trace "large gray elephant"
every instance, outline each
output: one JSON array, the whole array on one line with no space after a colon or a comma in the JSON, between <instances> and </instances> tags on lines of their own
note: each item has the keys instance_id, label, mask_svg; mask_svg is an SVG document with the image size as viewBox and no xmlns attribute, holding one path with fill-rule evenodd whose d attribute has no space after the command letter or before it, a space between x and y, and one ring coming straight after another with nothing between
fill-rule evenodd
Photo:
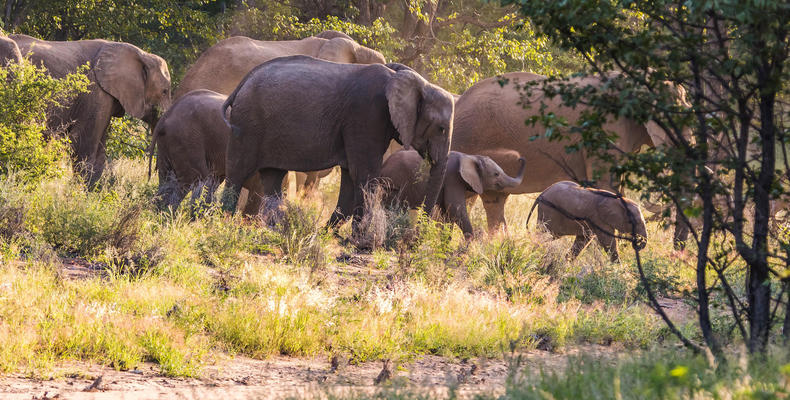
<instances>
[{"instance_id":1,"label":"large gray elephant","mask_svg":"<svg viewBox=\"0 0 790 400\"><path fill-rule=\"evenodd\" d=\"M470 155L452 151L449 153L444 183L438 199L438 204L443 215L459 226L467 238L472 237L474 232L466 208L466 201L473 193L481 194L485 191L500 190L519 185L523 177L526 161L520 157L521 167L515 178L508 175L488 156ZM423 197L427 191L427 180L419 173L423 160L415 150L401 150L393 154L384 162L381 173L383 186L387 192L387 202L397 201L410 208L416 208L424 201Z\"/></svg>"},{"instance_id":2,"label":"large gray elephant","mask_svg":"<svg viewBox=\"0 0 790 400\"><path fill-rule=\"evenodd\" d=\"M546 98L538 88L527 98L515 85L546 78L544 76L523 72L513 72L501 76L508 81L503 85L500 77L489 78L479 82L463 93L456 103L455 129L452 144L452 150L473 154L488 155L508 173L515 173L519 166L517 156L500 153L500 149L512 149L527 160L527 173L520 185L502 190L486 191L481 196L486 213L489 230L494 231L505 223L504 209L508 195L541 192L553 183L564 180L593 181L595 171L608 170L608 166L586 151L568 152L566 147L580 140L579 133L568 133L568 139L550 141L545 135L546 130L540 122L533 125L525 123L528 118L538 114L542 103L546 106L546 113L551 112L566 119L571 126L587 108L582 105L572 108L564 106L560 97ZM666 134L653 121L643 125L629 119L622 118L608 121L603 128L618 135L613 153L638 151L642 146L657 146L666 145L668 141ZM619 185L616 178L606 174L596 181L601 189L614 189ZM579 85L600 85L600 79L593 77L571 79Z\"/></svg>"},{"instance_id":3,"label":"large gray elephant","mask_svg":"<svg viewBox=\"0 0 790 400\"><path fill-rule=\"evenodd\" d=\"M176 91L174 98L177 99L193 90L208 89L222 94L229 95L250 70L259 65L274 58L295 55L305 55L340 63L355 63L362 64L385 63L385 58L377 51L360 45L344 33L336 31L325 31L319 34L299 40L281 41L261 41L242 36L237 36L222 40L202 53L196 62L190 67ZM316 185L319 179L331 171L321 171L299 172L296 177L297 188L307 191Z\"/></svg>"},{"instance_id":4,"label":"large gray elephant","mask_svg":"<svg viewBox=\"0 0 790 400\"><path fill-rule=\"evenodd\" d=\"M34 64L46 67L52 76L63 77L89 62L90 67L87 74L91 82L88 93L81 94L67 106L55 113L49 123L52 128L65 126L70 137L78 169L91 185L100 177L105 166L106 156L105 147L108 127L112 116L118 117L128 114L145 122L153 129L161 112L170 105L170 76L166 62L161 57L145 52L132 44L102 40L86 40L65 42L40 40L26 35L10 35L11 39L17 43L23 55L28 56Z\"/></svg>"},{"instance_id":5,"label":"large gray elephant","mask_svg":"<svg viewBox=\"0 0 790 400\"><path fill-rule=\"evenodd\" d=\"M8 37L4 35L0 34L0 65L5 66L12 62L18 63L22 61L22 56L19 48L16 43Z\"/></svg>"},{"instance_id":6,"label":"large gray elephant","mask_svg":"<svg viewBox=\"0 0 790 400\"><path fill-rule=\"evenodd\" d=\"M224 106L230 109L231 138L228 146L226 190L222 197L225 210L233 210L242 183L257 171L260 175L265 195L280 196L282 178L288 170L301 171L319 170L338 165L341 169L341 183L338 204L328 223L331 227L352 215L356 221L363 211L363 188L374 178L380 176L383 156L392 138L417 151L430 163L425 209L430 211L435 204L442 186L453 127L454 101L450 93L428 82L413 70L399 64L375 65L340 64L303 56L293 56L275 59L256 67L229 97Z\"/></svg>"},{"instance_id":7,"label":"large gray elephant","mask_svg":"<svg viewBox=\"0 0 790 400\"><path fill-rule=\"evenodd\" d=\"M574 182L562 181L554 184L541 193L534 203L527 218L528 222L536 206L538 210L538 224L543 225L554 238L569 235L575 236L570 255L572 260L584 249L594 234L600 244L609 254L612 262L619 261L615 235L619 234L634 239L640 251L647 243L647 233L645 221L638 205L631 200L619 197L609 191L582 187Z\"/></svg>"}]
</instances>

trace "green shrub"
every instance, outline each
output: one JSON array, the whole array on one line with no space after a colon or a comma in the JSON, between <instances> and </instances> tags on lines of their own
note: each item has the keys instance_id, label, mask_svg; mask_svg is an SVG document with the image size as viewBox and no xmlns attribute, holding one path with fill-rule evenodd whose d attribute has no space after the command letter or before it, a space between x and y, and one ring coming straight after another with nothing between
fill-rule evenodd
<instances>
[{"instance_id":1,"label":"green shrub","mask_svg":"<svg viewBox=\"0 0 790 400\"><path fill-rule=\"evenodd\" d=\"M453 236L455 224L434 220L421 209L419 209L416 223L413 229L404 233L397 249L398 265L402 275L413 276L423 280L430 285L444 285L450 282L455 275L458 268L463 262L461 255L465 250L465 243L454 241Z\"/></svg>"},{"instance_id":2,"label":"green shrub","mask_svg":"<svg viewBox=\"0 0 790 400\"><path fill-rule=\"evenodd\" d=\"M12 63L4 68L0 68L0 98L0 176L7 177L10 172L15 171L18 179L26 183L35 183L46 177L57 174L66 153L67 145L67 138L47 133L47 111L67 103L76 95L87 90L88 80L82 69L61 79L54 78L48 75L46 69L34 66L28 60L20 64Z\"/></svg>"},{"instance_id":3,"label":"green shrub","mask_svg":"<svg viewBox=\"0 0 790 400\"><path fill-rule=\"evenodd\" d=\"M127 115L120 118L112 118L110 126L108 130L108 137L106 147L107 157L111 160L123 158L136 159L143 159L147 157L149 144L148 133L148 127L141 121Z\"/></svg>"}]
</instances>

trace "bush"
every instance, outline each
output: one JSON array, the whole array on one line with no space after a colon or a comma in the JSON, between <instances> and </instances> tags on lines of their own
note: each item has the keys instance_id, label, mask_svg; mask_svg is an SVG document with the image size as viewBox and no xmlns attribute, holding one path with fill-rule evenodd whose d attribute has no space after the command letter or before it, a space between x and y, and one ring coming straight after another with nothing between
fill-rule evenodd
<instances>
[{"instance_id":1,"label":"bush","mask_svg":"<svg viewBox=\"0 0 790 400\"><path fill-rule=\"evenodd\" d=\"M321 216L320 210L287 199L282 205L280 211L281 215L272 232L272 242L280 251L285 262L309 267L312 272L324 267L328 261L328 256L326 251L331 235L324 228L320 220Z\"/></svg>"},{"instance_id":2,"label":"bush","mask_svg":"<svg viewBox=\"0 0 790 400\"><path fill-rule=\"evenodd\" d=\"M8 66L0 69L0 101L0 176L7 177L10 171L15 171L19 180L26 183L35 183L46 177L56 175L66 152L68 139L47 131L47 111L66 104L78 94L87 91L88 80L82 69L61 79L54 78L48 75L45 68L33 66L28 60L20 64L12 63Z\"/></svg>"}]
</instances>

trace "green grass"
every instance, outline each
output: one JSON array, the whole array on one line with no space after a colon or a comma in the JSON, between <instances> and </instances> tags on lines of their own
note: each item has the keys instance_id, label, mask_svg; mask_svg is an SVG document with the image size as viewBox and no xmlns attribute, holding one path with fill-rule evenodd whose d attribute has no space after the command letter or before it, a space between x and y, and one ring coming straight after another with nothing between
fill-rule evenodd
<instances>
[{"instance_id":1,"label":"green grass","mask_svg":"<svg viewBox=\"0 0 790 400\"><path fill-rule=\"evenodd\" d=\"M467 243L455 226L436 222L424 216L385 211L370 229L387 234L375 240L372 254L358 252L353 244L344 244L321 228L334 204L329 194L337 190L337 177L332 175L324 182L318 195L285 203L283 221L269 228L259 220L225 215L213 204L193 218L183 206L176 213L159 213L151 203L156 186L147 180L144 162L124 159L111 163L97 190L89 191L68 174L31 188L19 187L11 180L0 181L0 218L17 221L0 234L0 370L40 373L65 360L86 360L125 370L147 360L158 364L164 376L197 376L214 351L264 358L276 354L307 356L345 351L354 362L428 354L458 357L499 356L512 345L521 350L538 347L555 351L580 343L618 344L630 349L647 349L662 344L657 338L668 338L657 318L642 302L630 254L622 248L623 264L610 264L600 249L592 245L572 264L564 258L569 240L550 241L546 235L513 222L525 219L524 210L532 204L529 196L513 197L507 208L511 234L490 236ZM653 278L663 281L662 293L679 293L691 278L669 258L668 233L651 226L653 240L644 254ZM95 271L78 280L64 275L63 262L90 264ZM482 211L478 203L471 214L479 225ZM369 273L346 275L349 267ZM349 253L356 264L347 266Z\"/></svg>"}]
</instances>

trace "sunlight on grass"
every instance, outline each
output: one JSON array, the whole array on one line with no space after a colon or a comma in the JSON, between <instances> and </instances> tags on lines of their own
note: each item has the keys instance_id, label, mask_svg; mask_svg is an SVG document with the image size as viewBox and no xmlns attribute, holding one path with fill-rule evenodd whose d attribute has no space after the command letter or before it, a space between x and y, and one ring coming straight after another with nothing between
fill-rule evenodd
<instances>
[{"instance_id":1,"label":"sunlight on grass","mask_svg":"<svg viewBox=\"0 0 790 400\"><path fill-rule=\"evenodd\" d=\"M13 200L21 222L10 232L1 234L0 301L0 367L1 371L44 371L63 360L88 360L121 369L133 369L144 361L154 362L168 376L197 376L213 352L231 352L261 358L277 354L304 356L345 352L353 362L427 354L460 357L499 357L511 346L524 350L536 348L557 351L577 343L619 344L633 349L654 347L663 328L643 303L628 250L623 248L623 263L611 264L602 250L591 244L574 263L565 260L569 240L553 240L523 223L531 203L531 196L513 196L507 206L510 235L498 234L467 243L457 227L431 220L424 215L385 212L391 217L377 220L377 232L388 232L386 240L377 238L374 254L357 253L352 245L344 245L321 228L337 190L336 172L321 183L319 193L284 203L281 221L268 227L256 219L226 215L210 204L194 219L184 207L173 213L157 213L151 200L156 188L145 179L143 162L122 160L111 163L98 191L87 191L68 176L49 181L24 197L10 180L0 184L0 206L9 211ZM667 259L670 233L650 225L651 243L645 253L645 262L656 277L665 277L665 292L681 291L691 277ZM64 261L83 267L82 275L75 278L64 274ZM472 211L472 220L481 228L481 210L478 203ZM349 268L366 268L368 275L344 275Z\"/></svg>"}]
</instances>

